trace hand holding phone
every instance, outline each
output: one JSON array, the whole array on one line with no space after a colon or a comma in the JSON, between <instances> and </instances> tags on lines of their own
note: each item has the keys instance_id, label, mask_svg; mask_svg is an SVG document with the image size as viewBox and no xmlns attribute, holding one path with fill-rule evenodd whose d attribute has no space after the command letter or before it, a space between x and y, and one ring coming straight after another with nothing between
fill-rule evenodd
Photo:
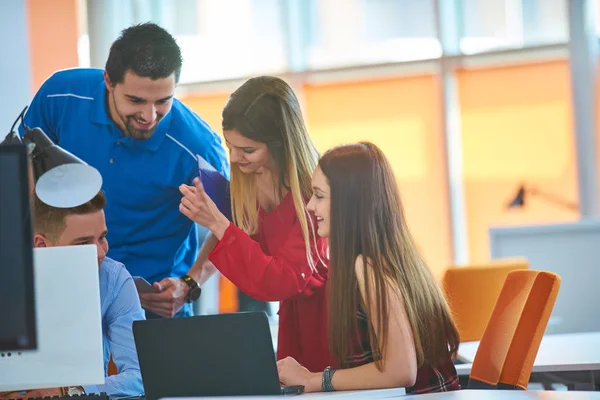
<instances>
[{"instance_id":1,"label":"hand holding phone","mask_svg":"<svg viewBox=\"0 0 600 400\"><path fill-rule=\"evenodd\" d=\"M157 288L156 288L146 280L142 277L138 276L134 276L133 278L137 289L139 293L157 293L159 292Z\"/></svg>"}]
</instances>

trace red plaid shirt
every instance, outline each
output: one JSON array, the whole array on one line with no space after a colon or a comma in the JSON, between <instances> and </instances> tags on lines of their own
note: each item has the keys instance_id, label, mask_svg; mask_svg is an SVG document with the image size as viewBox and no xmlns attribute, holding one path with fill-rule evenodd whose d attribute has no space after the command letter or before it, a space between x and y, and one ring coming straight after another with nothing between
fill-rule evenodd
<instances>
[{"instance_id":1,"label":"red plaid shirt","mask_svg":"<svg viewBox=\"0 0 600 400\"><path fill-rule=\"evenodd\" d=\"M417 394L458 390L460 389L459 378L449 354L447 360L442 364L435 367L428 365L421 366L418 370L415 385L406 389L406 394ZM369 363L374 361L373 353L370 344L368 334L368 320L366 314L359 308L357 315L358 319L358 340L353 350L353 354L350 359L350 363L351 367L355 367Z\"/></svg>"}]
</instances>

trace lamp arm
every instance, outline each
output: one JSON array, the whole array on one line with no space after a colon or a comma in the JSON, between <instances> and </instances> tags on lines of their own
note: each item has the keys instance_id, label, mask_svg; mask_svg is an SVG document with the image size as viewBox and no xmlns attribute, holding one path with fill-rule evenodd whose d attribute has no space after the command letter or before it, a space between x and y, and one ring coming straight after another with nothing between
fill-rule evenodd
<instances>
[{"instance_id":1,"label":"lamp arm","mask_svg":"<svg viewBox=\"0 0 600 400\"><path fill-rule=\"evenodd\" d=\"M531 193L552 203L557 204L574 211L578 211L579 207L576 203L570 202L552 194L547 193L541 191L537 189L530 189Z\"/></svg>"},{"instance_id":2,"label":"lamp arm","mask_svg":"<svg viewBox=\"0 0 600 400\"><path fill-rule=\"evenodd\" d=\"M24 117L25 113L28 108L28 106L25 106L25 107L21 112L17 118L14 122L11 128L10 132L13 132L16 125L19 120L20 120L23 126L25 126L24 121Z\"/></svg>"},{"instance_id":3,"label":"lamp arm","mask_svg":"<svg viewBox=\"0 0 600 400\"><path fill-rule=\"evenodd\" d=\"M14 122L8 134L4 138L4 139L0 141L0 145L6 145L17 144L22 143L22 139L20 138L18 134L15 130L15 127L20 120L23 124L24 119L24 115L28 107L27 105L21 112Z\"/></svg>"}]
</instances>

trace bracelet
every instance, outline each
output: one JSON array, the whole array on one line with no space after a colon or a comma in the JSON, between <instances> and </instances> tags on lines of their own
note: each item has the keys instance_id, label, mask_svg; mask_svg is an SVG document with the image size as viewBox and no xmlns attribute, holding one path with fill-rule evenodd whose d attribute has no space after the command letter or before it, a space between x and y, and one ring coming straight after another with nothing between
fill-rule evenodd
<instances>
[{"instance_id":1,"label":"bracelet","mask_svg":"<svg viewBox=\"0 0 600 400\"><path fill-rule=\"evenodd\" d=\"M332 378L336 370L332 369L329 365L323 372L322 377L322 391L325 392L330 392L335 391L335 390L332 384Z\"/></svg>"}]
</instances>

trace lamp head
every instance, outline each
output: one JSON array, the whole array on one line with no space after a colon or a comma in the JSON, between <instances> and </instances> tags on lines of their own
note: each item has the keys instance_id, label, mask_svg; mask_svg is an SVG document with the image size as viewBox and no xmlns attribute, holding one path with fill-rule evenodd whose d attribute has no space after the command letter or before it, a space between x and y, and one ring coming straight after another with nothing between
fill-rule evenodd
<instances>
[{"instance_id":1,"label":"lamp head","mask_svg":"<svg viewBox=\"0 0 600 400\"><path fill-rule=\"evenodd\" d=\"M54 144L50 138L39 128L31 129L24 124L23 117L26 107L15 122L11 131L0 145L20 142L28 147L32 165L35 184L35 192L39 199L46 204L58 208L72 208L88 202L101 190L102 178L97 170L69 152ZM20 118L25 132L22 139L13 131L15 124Z\"/></svg>"},{"instance_id":2,"label":"lamp head","mask_svg":"<svg viewBox=\"0 0 600 400\"><path fill-rule=\"evenodd\" d=\"M524 185L521 185L518 190L516 195L515 196L508 205L508 208L519 208L524 206L525 204L525 198L526 190Z\"/></svg>"}]
</instances>

